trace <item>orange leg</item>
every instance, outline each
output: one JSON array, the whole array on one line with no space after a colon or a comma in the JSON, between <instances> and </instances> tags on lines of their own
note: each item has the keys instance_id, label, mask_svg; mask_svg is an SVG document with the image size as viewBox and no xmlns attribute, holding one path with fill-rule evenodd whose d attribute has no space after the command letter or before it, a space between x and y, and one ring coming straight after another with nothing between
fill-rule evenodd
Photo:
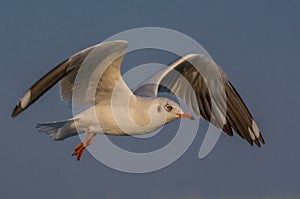
<instances>
[{"instance_id":1,"label":"orange leg","mask_svg":"<svg viewBox=\"0 0 300 199\"><path fill-rule=\"evenodd\" d=\"M76 156L78 161L79 161L83 153L86 148L87 147L94 141L95 137L98 134L94 133L91 137L90 139L89 136L90 132L88 129L86 132L84 141L77 146L72 155L73 156L75 155Z\"/></svg>"},{"instance_id":2,"label":"orange leg","mask_svg":"<svg viewBox=\"0 0 300 199\"><path fill-rule=\"evenodd\" d=\"M87 143L87 146L91 145L95 138L97 134L95 132L90 138Z\"/></svg>"}]
</instances>

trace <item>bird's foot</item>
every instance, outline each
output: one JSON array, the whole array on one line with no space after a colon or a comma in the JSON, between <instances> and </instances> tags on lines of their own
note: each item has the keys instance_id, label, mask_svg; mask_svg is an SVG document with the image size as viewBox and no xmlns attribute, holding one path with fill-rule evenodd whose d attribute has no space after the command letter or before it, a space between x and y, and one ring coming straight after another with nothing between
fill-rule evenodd
<instances>
[{"instance_id":1,"label":"bird's foot","mask_svg":"<svg viewBox=\"0 0 300 199\"><path fill-rule=\"evenodd\" d=\"M78 161L80 160L83 153L86 148L87 147L83 144L85 143L82 143L78 145L72 154L73 157L75 155Z\"/></svg>"},{"instance_id":2,"label":"bird's foot","mask_svg":"<svg viewBox=\"0 0 300 199\"><path fill-rule=\"evenodd\" d=\"M89 138L90 131L88 130L86 130L86 133L84 141L76 147L76 148L72 154L72 156L76 156L78 161L80 160L83 153L86 148L87 147L92 144L93 140L94 142L95 137L97 134L95 133Z\"/></svg>"}]
</instances>

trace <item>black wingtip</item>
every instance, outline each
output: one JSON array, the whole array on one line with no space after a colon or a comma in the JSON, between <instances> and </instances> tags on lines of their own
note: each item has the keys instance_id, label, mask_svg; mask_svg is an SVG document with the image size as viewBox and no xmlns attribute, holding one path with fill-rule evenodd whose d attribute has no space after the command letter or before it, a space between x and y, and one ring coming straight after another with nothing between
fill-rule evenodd
<instances>
[{"instance_id":1,"label":"black wingtip","mask_svg":"<svg viewBox=\"0 0 300 199\"><path fill-rule=\"evenodd\" d=\"M261 145L258 139L255 139L254 142L256 145L256 146L261 147Z\"/></svg>"},{"instance_id":2,"label":"black wingtip","mask_svg":"<svg viewBox=\"0 0 300 199\"><path fill-rule=\"evenodd\" d=\"M12 118L14 118L20 113L24 110L23 109L20 104L20 102L15 108L11 115Z\"/></svg>"},{"instance_id":3,"label":"black wingtip","mask_svg":"<svg viewBox=\"0 0 300 199\"><path fill-rule=\"evenodd\" d=\"M258 138L262 144L265 144L265 141L261 134L260 134L259 138Z\"/></svg>"}]
</instances>

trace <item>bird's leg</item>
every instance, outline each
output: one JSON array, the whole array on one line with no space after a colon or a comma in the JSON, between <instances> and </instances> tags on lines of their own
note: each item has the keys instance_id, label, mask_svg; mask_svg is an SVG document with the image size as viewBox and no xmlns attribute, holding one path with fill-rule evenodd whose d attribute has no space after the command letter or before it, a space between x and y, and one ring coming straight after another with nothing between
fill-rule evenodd
<instances>
[{"instance_id":1,"label":"bird's leg","mask_svg":"<svg viewBox=\"0 0 300 199\"><path fill-rule=\"evenodd\" d=\"M91 145L95 138L97 134L95 132L89 139L87 143L87 146Z\"/></svg>"},{"instance_id":2,"label":"bird's leg","mask_svg":"<svg viewBox=\"0 0 300 199\"><path fill-rule=\"evenodd\" d=\"M88 130L90 129L86 130L84 141L84 142L81 143L77 146L72 155L73 156L75 155L76 156L78 161L79 161L86 147L92 143L89 144L90 139L88 139L89 137L90 131ZM95 139L93 138L94 136L94 134L91 138Z\"/></svg>"}]
</instances>

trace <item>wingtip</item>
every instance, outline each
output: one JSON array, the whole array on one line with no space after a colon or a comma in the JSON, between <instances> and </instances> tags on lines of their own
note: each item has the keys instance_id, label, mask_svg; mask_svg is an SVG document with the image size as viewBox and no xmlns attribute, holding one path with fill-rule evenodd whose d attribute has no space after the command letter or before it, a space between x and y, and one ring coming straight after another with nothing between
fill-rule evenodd
<instances>
[{"instance_id":1,"label":"wingtip","mask_svg":"<svg viewBox=\"0 0 300 199\"><path fill-rule=\"evenodd\" d=\"M260 148L264 143L265 145L265 141L261 134L260 132L259 137L256 137L256 140L255 138L254 142L256 145L257 146Z\"/></svg>"},{"instance_id":2,"label":"wingtip","mask_svg":"<svg viewBox=\"0 0 300 199\"><path fill-rule=\"evenodd\" d=\"M255 139L254 142L256 145L256 146L261 147L261 144L258 139Z\"/></svg>"},{"instance_id":3,"label":"wingtip","mask_svg":"<svg viewBox=\"0 0 300 199\"><path fill-rule=\"evenodd\" d=\"M265 141L262 135L260 134L259 138L258 138L262 144L265 144Z\"/></svg>"},{"instance_id":4,"label":"wingtip","mask_svg":"<svg viewBox=\"0 0 300 199\"><path fill-rule=\"evenodd\" d=\"M14 110L11 115L12 118L14 118L21 112L22 112L23 109L22 108L19 102L18 106L17 104Z\"/></svg>"}]
</instances>

